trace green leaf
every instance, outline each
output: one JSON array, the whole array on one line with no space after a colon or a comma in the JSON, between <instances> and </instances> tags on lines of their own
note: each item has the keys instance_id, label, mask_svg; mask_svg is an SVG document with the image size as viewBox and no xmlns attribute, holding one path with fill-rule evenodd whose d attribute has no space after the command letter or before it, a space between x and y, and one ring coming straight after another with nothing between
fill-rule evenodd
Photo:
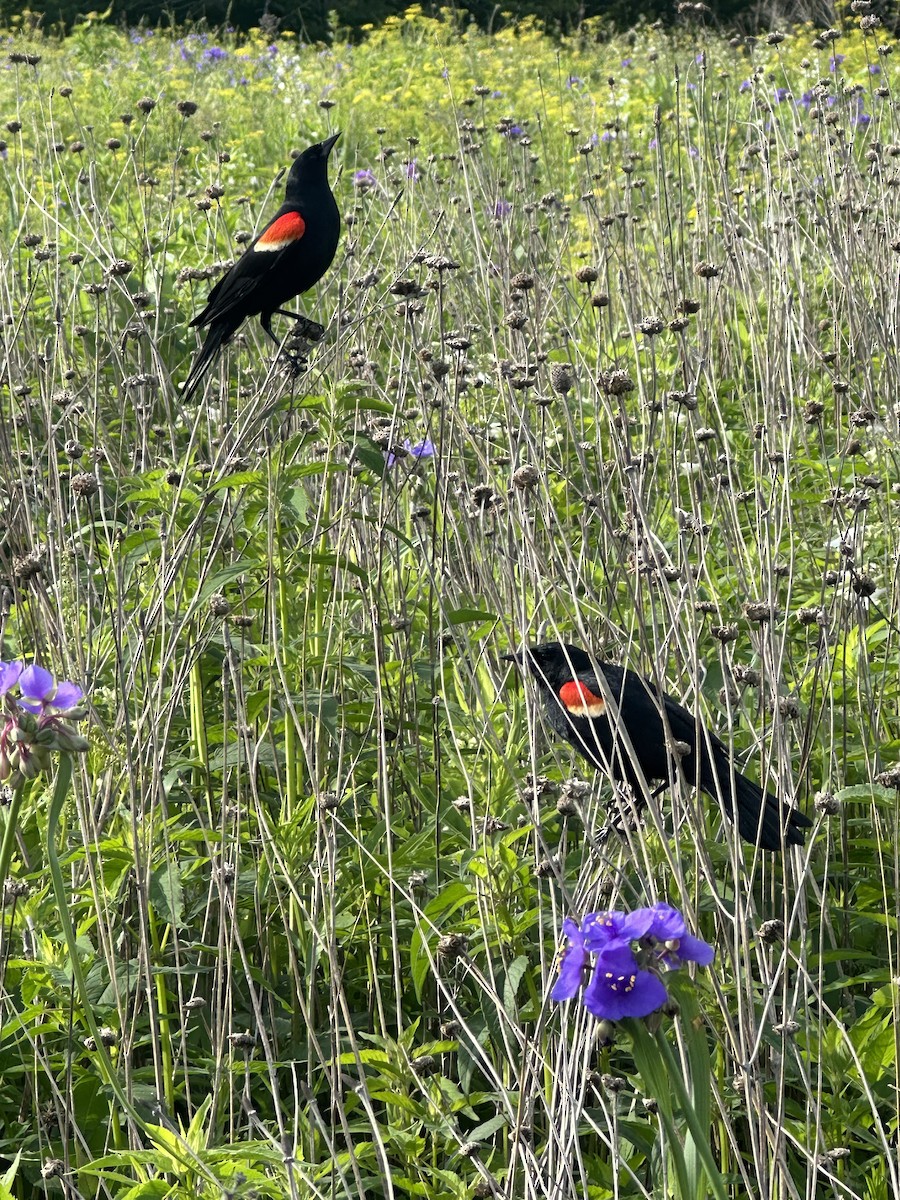
<instances>
[{"instance_id":1,"label":"green leaf","mask_svg":"<svg viewBox=\"0 0 900 1200\"><path fill-rule=\"evenodd\" d=\"M158 915L168 923L178 927L183 921L183 892L180 872L176 862L167 859L161 866L153 870L150 877L148 893L150 902Z\"/></svg>"}]
</instances>

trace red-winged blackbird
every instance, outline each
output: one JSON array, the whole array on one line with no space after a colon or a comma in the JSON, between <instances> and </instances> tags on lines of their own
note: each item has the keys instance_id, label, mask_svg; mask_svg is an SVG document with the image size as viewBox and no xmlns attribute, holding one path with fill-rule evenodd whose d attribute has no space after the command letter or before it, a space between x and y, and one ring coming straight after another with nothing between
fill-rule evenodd
<instances>
[{"instance_id":1,"label":"red-winged blackbird","mask_svg":"<svg viewBox=\"0 0 900 1200\"><path fill-rule=\"evenodd\" d=\"M644 791L635 761L646 779L669 781L675 768L689 784L696 782L703 791L722 802L727 815L733 820L736 808L738 829L744 840L770 851L804 843L804 830L813 824L805 815L787 806L730 766L728 749L714 734L702 727L686 709L635 672L610 663L595 662L605 679L606 689L598 681L592 658L582 649L558 642L550 642L502 657L528 667L537 680L550 727L612 779L629 783L639 804ZM669 748L676 742L684 743L689 750L675 758ZM626 739L633 749L633 760Z\"/></svg>"},{"instance_id":2,"label":"red-winged blackbird","mask_svg":"<svg viewBox=\"0 0 900 1200\"><path fill-rule=\"evenodd\" d=\"M329 155L339 133L309 147L294 160L288 176L284 203L231 269L215 285L204 308L190 323L191 328L209 326L209 333L182 389L182 400L188 400L197 389L220 348L225 345L245 318L259 314L262 328L277 345L281 345L270 325L275 313L299 319L298 315L282 309L283 305L315 285L329 267L336 253L340 230L340 213L328 183L327 164Z\"/></svg>"}]
</instances>

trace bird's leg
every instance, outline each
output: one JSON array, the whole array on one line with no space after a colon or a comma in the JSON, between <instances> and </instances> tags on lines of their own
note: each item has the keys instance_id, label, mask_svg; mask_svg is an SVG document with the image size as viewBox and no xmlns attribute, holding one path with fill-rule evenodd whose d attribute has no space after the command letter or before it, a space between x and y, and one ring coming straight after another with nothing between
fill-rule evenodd
<instances>
[{"instance_id":1,"label":"bird's leg","mask_svg":"<svg viewBox=\"0 0 900 1200\"><path fill-rule=\"evenodd\" d=\"M274 311L279 315L283 315L292 318L297 323L292 333L292 337L302 337L315 342L321 340L325 332L325 327L319 323L301 314L295 313L285 309L278 309Z\"/></svg>"},{"instance_id":2,"label":"bird's leg","mask_svg":"<svg viewBox=\"0 0 900 1200\"><path fill-rule=\"evenodd\" d=\"M640 813L646 803L629 784L617 781L613 783L615 813L602 827L595 839L601 845L606 841L611 833L621 836L628 827L626 823L630 817L632 829L636 828ZM651 792L650 799L655 800L669 785L666 781Z\"/></svg>"},{"instance_id":3,"label":"bird's leg","mask_svg":"<svg viewBox=\"0 0 900 1200\"><path fill-rule=\"evenodd\" d=\"M306 366L306 359L302 354L296 351L287 349L271 328L271 321L274 313L260 314L260 323L265 332L278 348L281 356L288 361L294 374L299 374Z\"/></svg>"}]
</instances>

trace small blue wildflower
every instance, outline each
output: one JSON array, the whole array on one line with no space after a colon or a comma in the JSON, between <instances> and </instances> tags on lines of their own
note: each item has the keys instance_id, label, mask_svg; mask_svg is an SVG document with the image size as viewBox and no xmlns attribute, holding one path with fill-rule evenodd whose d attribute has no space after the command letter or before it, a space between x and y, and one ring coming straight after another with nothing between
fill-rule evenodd
<instances>
[{"instance_id":1,"label":"small blue wildflower","mask_svg":"<svg viewBox=\"0 0 900 1200\"><path fill-rule=\"evenodd\" d=\"M524 133L524 129L516 123L504 131L504 136L514 139L521 137Z\"/></svg>"},{"instance_id":2,"label":"small blue wildflower","mask_svg":"<svg viewBox=\"0 0 900 1200\"><path fill-rule=\"evenodd\" d=\"M845 61L846 55L836 54L829 59L829 69L831 73L835 73L840 66Z\"/></svg>"},{"instance_id":3,"label":"small blue wildflower","mask_svg":"<svg viewBox=\"0 0 900 1200\"><path fill-rule=\"evenodd\" d=\"M657 149L659 144L657 138L653 136L648 144L648 149L653 150Z\"/></svg>"},{"instance_id":4,"label":"small blue wildflower","mask_svg":"<svg viewBox=\"0 0 900 1200\"><path fill-rule=\"evenodd\" d=\"M377 186L377 180L374 172L369 169L359 169L354 173L353 180L353 186L359 190L368 190Z\"/></svg>"},{"instance_id":5,"label":"small blue wildflower","mask_svg":"<svg viewBox=\"0 0 900 1200\"><path fill-rule=\"evenodd\" d=\"M630 68L632 65L632 60L629 56L621 61L621 66L626 69Z\"/></svg>"},{"instance_id":6,"label":"small blue wildflower","mask_svg":"<svg viewBox=\"0 0 900 1200\"><path fill-rule=\"evenodd\" d=\"M496 90L491 93L491 99L498 99L503 97L503 92Z\"/></svg>"},{"instance_id":7,"label":"small blue wildflower","mask_svg":"<svg viewBox=\"0 0 900 1200\"><path fill-rule=\"evenodd\" d=\"M206 49L203 54L203 59L207 61L219 61L228 58L228 52L224 49L218 46L214 46Z\"/></svg>"},{"instance_id":8,"label":"small blue wildflower","mask_svg":"<svg viewBox=\"0 0 900 1200\"><path fill-rule=\"evenodd\" d=\"M498 199L493 206L493 215L497 218L502 220L508 216L512 210L512 204L508 201L504 199Z\"/></svg>"},{"instance_id":9,"label":"small blue wildflower","mask_svg":"<svg viewBox=\"0 0 900 1200\"><path fill-rule=\"evenodd\" d=\"M610 143L613 139L613 133L607 129L600 137L600 141L604 143Z\"/></svg>"},{"instance_id":10,"label":"small blue wildflower","mask_svg":"<svg viewBox=\"0 0 900 1200\"><path fill-rule=\"evenodd\" d=\"M417 160L413 159L406 163L406 178L413 182L418 181L420 177L417 167Z\"/></svg>"},{"instance_id":11,"label":"small blue wildflower","mask_svg":"<svg viewBox=\"0 0 900 1200\"><path fill-rule=\"evenodd\" d=\"M447 80L450 78L450 73L448 68L444 67L441 72L441 78Z\"/></svg>"},{"instance_id":12,"label":"small blue wildflower","mask_svg":"<svg viewBox=\"0 0 900 1200\"><path fill-rule=\"evenodd\" d=\"M797 104L808 110L814 102L814 97L812 91L805 91L797 102Z\"/></svg>"},{"instance_id":13,"label":"small blue wildflower","mask_svg":"<svg viewBox=\"0 0 900 1200\"><path fill-rule=\"evenodd\" d=\"M567 79L566 84L569 89L577 88L583 86L583 79L576 75L569 75Z\"/></svg>"},{"instance_id":14,"label":"small blue wildflower","mask_svg":"<svg viewBox=\"0 0 900 1200\"><path fill-rule=\"evenodd\" d=\"M873 75L880 75L882 71L881 65L877 63L871 63L869 66L869 73Z\"/></svg>"},{"instance_id":15,"label":"small blue wildflower","mask_svg":"<svg viewBox=\"0 0 900 1200\"><path fill-rule=\"evenodd\" d=\"M790 92L788 88L784 87L779 87L775 89L775 99L776 103L782 103L790 97Z\"/></svg>"},{"instance_id":16,"label":"small blue wildflower","mask_svg":"<svg viewBox=\"0 0 900 1200\"><path fill-rule=\"evenodd\" d=\"M698 159L700 158L700 152L698 148L693 145L688 145L688 153L691 158Z\"/></svg>"},{"instance_id":17,"label":"small blue wildflower","mask_svg":"<svg viewBox=\"0 0 900 1200\"><path fill-rule=\"evenodd\" d=\"M752 90L752 81L749 79L744 79L739 86L739 92L741 93L746 92Z\"/></svg>"}]
</instances>

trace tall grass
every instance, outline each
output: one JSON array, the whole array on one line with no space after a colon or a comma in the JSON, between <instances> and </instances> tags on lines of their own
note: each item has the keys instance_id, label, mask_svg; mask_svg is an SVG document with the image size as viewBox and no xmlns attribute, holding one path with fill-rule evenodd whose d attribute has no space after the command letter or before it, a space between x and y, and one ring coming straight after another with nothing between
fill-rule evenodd
<instances>
[{"instance_id":1,"label":"tall grass","mask_svg":"<svg viewBox=\"0 0 900 1200\"><path fill-rule=\"evenodd\" d=\"M62 43L16 34L0 81L2 386L2 658L36 657L89 690L92 749L79 766L57 844L85 983L78 987L47 867L51 779L27 787L0 919L0 1149L11 1195L659 1197L677 1193L657 1106L626 1039L603 1045L588 1014L546 1000L562 917L669 899L718 950L715 967L695 980L700 1017L664 1027L685 1076L696 1075L690 1029L704 1032L712 1147L732 1196L897 1197L898 1064L897 531L898 134L892 50L849 18L836 42L799 27L783 40L732 45L700 26L556 45L531 25L490 38L412 13L357 47L83 28ZM611 788L545 734L532 696L498 654L540 636L570 639L649 675L715 729L752 773L817 818L807 847L780 857L751 852L713 804L682 787L650 804L643 822L599 844ZM197 344L185 327L220 271L277 204L290 151L338 128L343 242L333 270L300 305L329 328L299 376L285 371L252 322L236 338L197 404L181 406L178 388ZM90 1028L101 1027L124 1099L106 1081Z\"/></svg>"}]
</instances>

